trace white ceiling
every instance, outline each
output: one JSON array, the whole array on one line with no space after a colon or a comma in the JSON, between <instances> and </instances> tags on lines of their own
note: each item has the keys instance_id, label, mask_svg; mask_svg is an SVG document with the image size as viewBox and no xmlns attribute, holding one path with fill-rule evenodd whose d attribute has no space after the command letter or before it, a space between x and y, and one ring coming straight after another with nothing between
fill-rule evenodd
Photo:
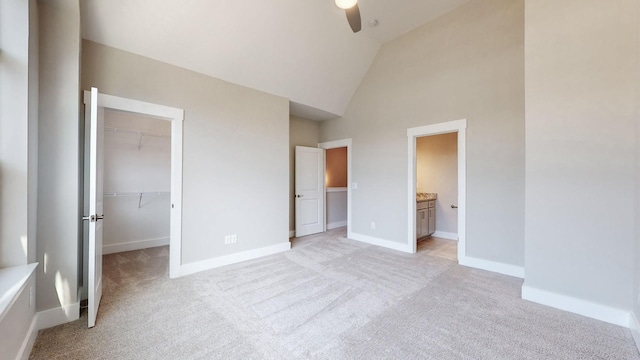
<instances>
[{"instance_id":1,"label":"white ceiling","mask_svg":"<svg viewBox=\"0 0 640 360\"><path fill-rule=\"evenodd\" d=\"M355 35L351 31L343 11L336 7L333 0L260 0L246 1L224 0L92 0L81 2L83 38L145 56L231 82L288 98L291 102L291 114L318 120L333 118L343 114L354 92L367 71L381 44L401 35L471 0L359 0L363 24L363 30ZM367 22L377 18L379 25L371 28Z\"/></svg>"}]
</instances>

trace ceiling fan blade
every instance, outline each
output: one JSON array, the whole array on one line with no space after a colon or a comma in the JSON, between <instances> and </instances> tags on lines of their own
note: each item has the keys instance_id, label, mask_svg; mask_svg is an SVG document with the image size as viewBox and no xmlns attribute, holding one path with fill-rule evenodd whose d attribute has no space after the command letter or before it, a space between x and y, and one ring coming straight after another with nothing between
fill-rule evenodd
<instances>
[{"instance_id":1,"label":"ceiling fan blade","mask_svg":"<svg viewBox=\"0 0 640 360\"><path fill-rule=\"evenodd\" d=\"M346 14L349 24L355 34L361 30L361 18L359 8L357 4L354 5L354 6L350 8L345 10Z\"/></svg>"}]
</instances>

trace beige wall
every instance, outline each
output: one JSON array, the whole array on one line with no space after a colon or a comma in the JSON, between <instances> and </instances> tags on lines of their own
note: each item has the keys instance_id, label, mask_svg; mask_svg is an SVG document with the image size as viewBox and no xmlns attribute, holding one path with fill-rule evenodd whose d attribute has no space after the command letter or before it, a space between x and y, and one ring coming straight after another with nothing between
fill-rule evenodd
<instances>
[{"instance_id":1,"label":"beige wall","mask_svg":"<svg viewBox=\"0 0 640 360\"><path fill-rule=\"evenodd\" d=\"M326 172L325 176L326 180L326 187L347 187L347 147L341 147L343 148L326 149Z\"/></svg>"},{"instance_id":2,"label":"beige wall","mask_svg":"<svg viewBox=\"0 0 640 360\"><path fill-rule=\"evenodd\" d=\"M295 201L294 197L295 187L295 147L298 146L317 147L319 142L320 132L320 122L315 121L294 116L290 116L289 129L289 227L290 231L295 231Z\"/></svg>"},{"instance_id":3,"label":"beige wall","mask_svg":"<svg viewBox=\"0 0 640 360\"><path fill-rule=\"evenodd\" d=\"M0 5L0 44L2 60L0 64L0 141L0 200L0 268L27 264L28 202L27 178L29 165L28 158L29 115L30 75L29 57L30 53L29 25L30 7L28 1L3 1Z\"/></svg>"},{"instance_id":4,"label":"beige wall","mask_svg":"<svg viewBox=\"0 0 640 360\"><path fill-rule=\"evenodd\" d=\"M416 162L417 192L424 192L437 193L436 210L436 231L458 234L457 210L450 207L458 204L458 179L457 158L458 154L457 147L458 133L450 133L439 135L420 137L416 141Z\"/></svg>"},{"instance_id":5,"label":"beige wall","mask_svg":"<svg viewBox=\"0 0 640 360\"><path fill-rule=\"evenodd\" d=\"M36 0L28 1L0 1L0 183L0 268L25 265L36 261L37 168L38 86L38 12ZM0 320L0 358L14 359L24 355L20 352L25 350L27 358L30 344L26 344L25 349L21 349L34 318L36 307L31 304L31 293L36 294L35 274L31 274L22 289L4 312ZM10 284L7 280L12 277L3 274L3 288Z\"/></svg>"},{"instance_id":6,"label":"beige wall","mask_svg":"<svg viewBox=\"0 0 640 360\"><path fill-rule=\"evenodd\" d=\"M186 264L288 242L287 220L289 113L287 99L236 85L137 55L88 41L83 41L82 88L97 87L103 93L185 109L183 145L183 195L182 262ZM224 245L224 236L237 233L238 244Z\"/></svg>"},{"instance_id":7,"label":"beige wall","mask_svg":"<svg viewBox=\"0 0 640 360\"><path fill-rule=\"evenodd\" d=\"M358 189L352 191L352 230L356 233L402 243L407 243L407 193L415 189L407 189L407 128L467 118L467 256L520 266L524 263L524 2L511 0L478 0L469 3L383 46L355 94L343 118L322 123L321 142L352 137L353 182L358 182ZM370 228L370 222L377 222L376 230Z\"/></svg>"},{"instance_id":8,"label":"beige wall","mask_svg":"<svg viewBox=\"0 0 640 360\"><path fill-rule=\"evenodd\" d=\"M637 235L634 231L634 216L636 201L632 195L637 191L636 156L637 138L634 130L638 121L638 105L640 48L638 44L639 2L635 0L618 0L615 5L597 0L540 0L526 2L526 218L526 271L525 287L585 300L613 308L631 310L634 302L633 294L634 250Z\"/></svg>"}]
</instances>

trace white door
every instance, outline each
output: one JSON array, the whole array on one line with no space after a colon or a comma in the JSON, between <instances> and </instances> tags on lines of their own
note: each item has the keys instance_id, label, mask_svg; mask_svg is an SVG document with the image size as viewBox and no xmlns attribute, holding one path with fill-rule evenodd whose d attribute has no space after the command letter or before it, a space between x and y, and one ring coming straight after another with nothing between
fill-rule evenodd
<instances>
[{"instance_id":1,"label":"white door","mask_svg":"<svg viewBox=\"0 0 640 360\"><path fill-rule=\"evenodd\" d=\"M325 193L324 171L325 161L325 153L324 149L297 146L295 150L295 230L297 237L323 232L325 229L325 213L324 209Z\"/></svg>"},{"instance_id":2,"label":"white door","mask_svg":"<svg viewBox=\"0 0 640 360\"><path fill-rule=\"evenodd\" d=\"M102 294L102 262L103 208L103 142L104 127L103 122L104 108L98 106L98 92L97 88L92 88L89 102L86 106L89 113L85 118L85 125L89 134L89 212L88 273L88 327L94 327Z\"/></svg>"}]
</instances>

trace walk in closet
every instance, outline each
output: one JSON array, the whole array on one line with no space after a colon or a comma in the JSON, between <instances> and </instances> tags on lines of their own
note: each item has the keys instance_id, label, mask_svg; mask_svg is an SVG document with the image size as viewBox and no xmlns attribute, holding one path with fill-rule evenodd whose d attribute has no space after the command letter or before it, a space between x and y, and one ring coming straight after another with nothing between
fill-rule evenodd
<instances>
[{"instance_id":1,"label":"walk in closet","mask_svg":"<svg viewBox=\"0 0 640 360\"><path fill-rule=\"evenodd\" d=\"M106 110L104 120L104 224L103 253L108 254L160 246L169 245L170 225L171 135L171 122L119 111Z\"/></svg>"}]
</instances>

